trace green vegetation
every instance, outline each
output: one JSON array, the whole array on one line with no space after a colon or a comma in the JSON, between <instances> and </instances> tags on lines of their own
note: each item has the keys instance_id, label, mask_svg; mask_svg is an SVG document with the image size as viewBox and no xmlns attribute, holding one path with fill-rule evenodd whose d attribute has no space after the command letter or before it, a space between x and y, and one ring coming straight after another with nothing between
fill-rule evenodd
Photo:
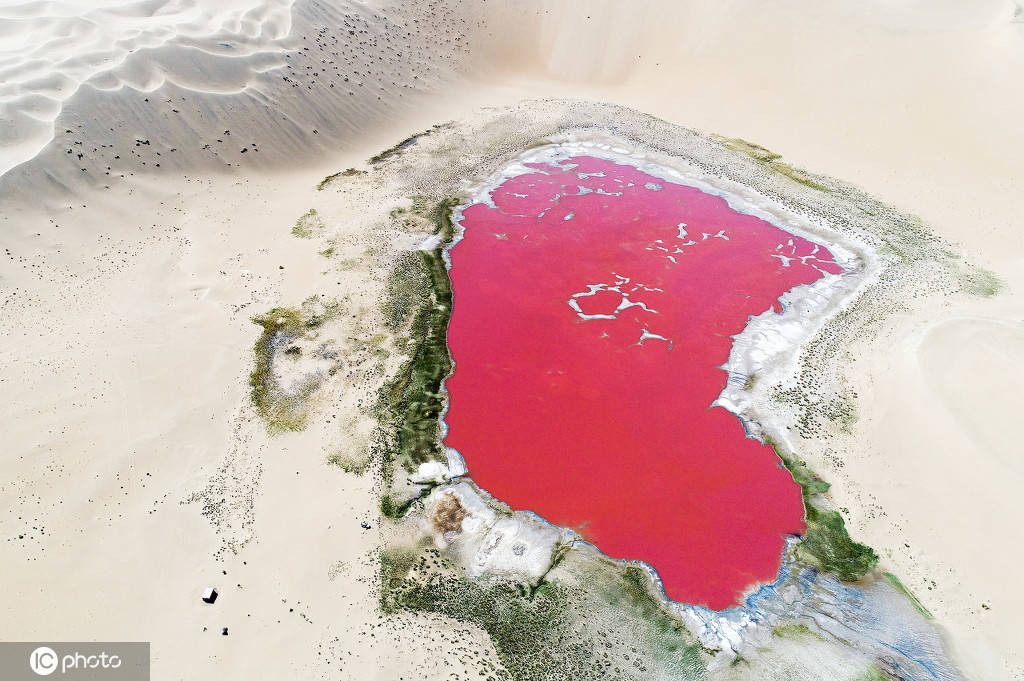
<instances>
[{"instance_id":1,"label":"green vegetation","mask_svg":"<svg viewBox=\"0 0 1024 681\"><path fill-rule=\"evenodd\" d=\"M874 569L878 561L878 556L872 548L853 541L849 535L842 517L837 511L819 509L813 502L805 500L807 530L803 539L797 548L797 557L835 575L842 581L856 581Z\"/></svg>"},{"instance_id":2,"label":"green vegetation","mask_svg":"<svg viewBox=\"0 0 1024 681\"><path fill-rule=\"evenodd\" d=\"M400 333L420 307L428 303L430 299L430 280L426 273L423 260L418 252L407 252L400 256L388 277L386 284L386 295L381 307L388 330L394 334Z\"/></svg>"},{"instance_id":3,"label":"green vegetation","mask_svg":"<svg viewBox=\"0 0 1024 681\"><path fill-rule=\"evenodd\" d=\"M857 581L877 566L878 556L872 548L852 540L845 526L845 522L839 512L821 508L815 500L816 496L827 491L830 485L815 474L804 462L793 455L787 453L775 442L769 440L765 443L770 445L801 488L805 511L806 531L796 550L796 558L837 576L842 582Z\"/></svg>"},{"instance_id":4,"label":"green vegetation","mask_svg":"<svg viewBox=\"0 0 1024 681\"><path fill-rule=\"evenodd\" d=\"M384 492L381 496L379 504L379 509L384 517L394 520L400 519L406 515L413 504L429 495L432 489L432 485L425 485L420 488L419 494L403 500L398 500L390 492Z\"/></svg>"},{"instance_id":5,"label":"green vegetation","mask_svg":"<svg viewBox=\"0 0 1024 681\"><path fill-rule=\"evenodd\" d=\"M893 574L889 572L882 572L883 576L890 582L890 584L907 598L918 612L928 619L932 619L933 615L927 609L913 593Z\"/></svg>"},{"instance_id":6,"label":"green vegetation","mask_svg":"<svg viewBox=\"0 0 1024 681\"><path fill-rule=\"evenodd\" d=\"M996 295L1004 290L1006 285L997 275L985 269L978 267L973 267L966 272L961 278L961 283L965 291L970 294L985 297L991 297Z\"/></svg>"},{"instance_id":7,"label":"green vegetation","mask_svg":"<svg viewBox=\"0 0 1024 681\"><path fill-rule=\"evenodd\" d=\"M700 644L690 640L690 635L681 622L673 617L665 610L663 597L653 591L653 580L640 566L629 565L621 573L617 588L608 595L617 612L621 611L621 604L616 592L625 596L626 604L625 612L646 622L648 630L645 639L653 651L657 651L684 678L698 678L707 670L701 654L704 650Z\"/></svg>"},{"instance_id":8,"label":"green vegetation","mask_svg":"<svg viewBox=\"0 0 1024 681\"><path fill-rule=\"evenodd\" d=\"M883 672L877 665L872 664L860 675L854 681L892 681L892 677Z\"/></svg>"},{"instance_id":9,"label":"green vegetation","mask_svg":"<svg viewBox=\"0 0 1024 681\"><path fill-rule=\"evenodd\" d=\"M781 156L761 146L739 138L732 138L716 137L720 142L729 149L743 153L762 164L766 167L795 181L808 187L821 191L829 191L826 187L816 182L807 174L781 161Z\"/></svg>"},{"instance_id":10,"label":"green vegetation","mask_svg":"<svg viewBox=\"0 0 1024 681\"><path fill-rule=\"evenodd\" d=\"M297 308L274 308L264 315L253 319L254 323L262 327L262 332L254 345L255 365L249 379L251 401L268 424L275 424L276 428L287 430L296 430L302 428L299 421L289 418L287 413L278 406L272 396L276 383L272 369L275 347L299 337L302 332L302 314Z\"/></svg>"},{"instance_id":11,"label":"green vegetation","mask_svg":"<svg viewBox=\"0 0 1024 681\"><path fill-rule=\"evenodd\" d=\"M449 197L437 203L423 215L435 224L436 228L436 233L439 234L444 245L450 245L455 236L455 225L452 219L452 211L464 200L459 197Z\"/></svg>"},{"instance_id":12,"label":"green vegetation","mask_svg":"<svg viewBox=\"0 0 1024 681\"><path fill-rule=\"evenodd\" d=\"M324 225L317 210L311 208L308 212L302 215L296 222L291 231L294 236L301 238L310 238L314 232L322 229Z\"/></svg>"},{"instance_id":13,"label":"green vegetation","mask_svg":"<svg viewBox=\"0 0 1024 681\"><path fill-rule=\"evenodd\" d=\"M650 587L651 579L641 567L634 565L629 565L622 571L620 588L632 604L639 609L645 618L658 620L659 624L673 626L678 625L664 610L661 599L652 592Z\"/></svg>"},{"instance_id":14,"label":"green vegetation","mask_svg":"<svg viewBox=\"0 0 1024 681\"><path fill-rule=\"evenodd\" d=\"M318 191L321 191L334 180L341 176L349 177L352 176L364 175L368 171L361 170L354 168L348 168L348 169L327 176L320 181L316 187Z\"/></svg>"},{"instance_id":15,"label":"green vegetation","mask_svg":"<svg viewBox=\"0 0 1024 681\"><path fill-rule=\"evenodd\" d=\"M389 328L394 334L407 327L409 337L406 348L410 358L401 368L394 380L382 390L381 398L384 414L382 420L388 430L385 464L390 466L396 461L411 471L421 463L431 460L446 460L440 444L440 415L444 406L444 395L441 390L441 382L451 373L452 363L445 340L452 302L451 285L442 250L449 244L454 233L450 218L450 209L460 201L454 198L439 202L429 213L434 219L436 233L441 235L442 243L434 250L409 253L399 261L388 281L388 293L383 305L383 311ZM390 480L390 470L385 470L386 477Z\"/></svg>"},{"instance_id":16,"label":"green vegetation","mask_svg":"<svg viewBox=\"0 0 1024 681\"><path fill-rule=\"evenodd\" d=\"M410 360L403 366L395 380L387 389L387 403L397 431L397 458L410 470L426 461L445 458L439 444L440 430L439 418L444 405L441 383L450 374L452 365L446 342L446 333L451 307L451 288L441 249L418 252L420 273L429 282L428 293L414 313L410 328Z\"/></svg>"},{"instance_id":17,"label":"green vegetation","mask_svg":"<svg viewBox=\"0 0 1024 681\"><path fill-rule=\"evenodd\" d=\"M249 377L251 401L272 432L287 430L301 430L306 424L306 402L319 385L319 381L308 381L300 385L297 390L287 394L282 391L274 374L274 360L278 352L288 356L297 357L302 351L294 343L322 324L337 312L336 305L325 305L315 296L306 300L300 308L277 307L262 315L253 318L252 322L263 328L254 345L254 368Z\"/></svg>"},{"instance_id":18,"label":"green vegetation","mask_svg":"<svg viewBox=\"0 0 1024 681\"><path fill-rule=\"evenodd\" d=\"M402 514L397 511L400 505L396 503L389 492L386 492L382 494L379 504L379 508L383 516L387 518L394 519L402 517Z\"/></svg>"},{"instance_id":19,"label":"green vegetation","mask_svg":"<svg viewBox=\"0 0 1024 681\"><path fill-rule=\"evenodd\" d=\"M817 632L812 630L805 624L801 622L793 622L792 621L782 623L774 627L772 631L773 636L781 638L801 640L812 639L825 641L825 638Z\"/></svg>"},{"instance_id":20,"label":"green vegetation","mask_svg":"<svg viewBox=\"0 0 1024 681\"><path fill-rule=\"evenodd\" d=\"M329 456L327 460L329 464L337 466L346 472L356 475L361 475L367 471L372 461L372 457L367 455L363 456L354 456L337 453Z\"/></svg>"},{"instance_id":21,"label":"green vegetation","mask_svg":"<svg viewBox=\"0 0 1024 681\"><path fill-rule=\"evenodd\" d=\"M318 184L316 188L318 191L322 191L329 183L341 175L341 173L339 172L329 175L325 176Z\"/></svg>"},{"instance_id":22,"label":"green vegetation","mask_svg":"<svg viewBox=\"0 0 1024 681\"><path fill-rule=\"evenodd\" d=\"M567 628L567 597L563 590L549 584L543 586L528 600L517 585L506 582L483 584L464 578L449 576L419 583L411 580L401 582L399 588L389 591L385 606L392 611L399 609L442 614L457 620L476 624L488 633L503 664L513 679L522 680L562 678L580 678L579 671L599 664L593 657L593 651L562 646Z\"/></svg>"},{"instance_id":23,"label":"green vegetation","mask_svg":"<svg viewBox=\"0 0 1024 681\"><path fill-rule=\"evenodd\" d=\"M389 148L384 150L367 160L371 164L376 164L400 152L406 148L416 143L420 138L428 136L437 131L451 126L451 122L450 123L436 124L429 129L419 133L411 135Z\"/></svg>"},{"instance_id":24,"label":"green vegetation","mask_svg":"<svg viewBox=\"0 0 1024 681\"><path fill-rule=\"evenodd\" d=\"M376 164L398 153L409 146L414 145L419 138L430 134L434 130L425 130L427 131L411 135L389 148L382 151L368 159L368 163L372 164Z\"/></svg>"},{"instance_id":25,"label":"green vegetation","mask_svg":"<svg viewBox=\"0 0 1024 681\"><path fill-rule=\"evenodd\" d=\"M517 681L667 678L698 679L706 673L701 647L693 642L681 624L670 617L647 591L646 576L636 567L639 577L628 577L616 586L630 589L630 595L619 590L617 598L628 607L608 609L609 603L594 600L594 592L545 580L534 588L515 582L502 580L484 581L467 578L451 570L439 552L430 548L420 557L407 550L383 552L380 564L380 606L387 615L403 611L434 613L478 625L489 634L504 669L495 671L494 678ZM642 635L651 628L647 615L672 623L666 635L653 640Z\"/></svg>"}]
</instances>

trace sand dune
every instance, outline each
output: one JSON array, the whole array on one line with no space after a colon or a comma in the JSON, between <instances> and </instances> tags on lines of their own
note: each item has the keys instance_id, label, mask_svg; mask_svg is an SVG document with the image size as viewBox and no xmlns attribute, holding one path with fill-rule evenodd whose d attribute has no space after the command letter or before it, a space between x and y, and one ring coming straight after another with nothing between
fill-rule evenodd
<instances>
[{"instance_id":1,"label":"sand dune","mask_svg":"<svg viewBox=\"0 0 1024 681\"><path fill-rule=\"evenodd\" d=\"M0 88L0 113L8 122L0 138L0 193L12 194L38 187L73 189L82 186L105 186L137 171L222 170L241 165L265 166L310 157L324 150L344 146L381 123L412 112L414 96L447 81L464 58L465 21L448 7L424 10L425 3L407 3L382 15L353 0L330 5L308 2L171 3L58 4L48 8L29 3L0 13L4 31L15 37L0 54L0 69L6 77ZM229 138L232 120L244 120L244 136Z\"/></svg>"},{"instance_id":2,"label":"sand dune","mask_svg":"<svg viewBox=\"0 0 1024 681\"><path fill-rule=\"evenodd\" d=\"M1020 238L1024 169L1024 9L1010 1L945 2L640 2L524 0L516 3L272 0L47 2L0 3L0 385L4 443L0 466L0 555L11 594L0 607L3 638L95 638L177 641L155 651L154 678L270 674L293 679L328 669L317 653L351 657L350 678L370 678L385 662L390 673L445 677L436 662L453 626L419 620L403 632L401 657L373 646L374 627L371 554L378 546L373 482L324 463L367 427L353 395L336 393L311 431L270 438L250 411L247 380L257 330L249 318L319 291L370 306L379 269L336 269L316 253L329 244L293 238L288 230L313 205L342 237L334 247L355 263L371 251L396 197L355 183L318 193L316 183L431 125L534 97L565 96L616 102L682 125L763 144L793 164L845 180L922 220L1008 284L994 298L908 305L869 341L851 345L847 376L861 417L840 449L808 441L801 453L830 480L855 537L872 544L938 618L971 679L1024 679L1016 535L1023 517L1015 502L1022 476L1013 424L1021 409L1024 243ZM203 610L194 591L214 582L241 585L220 611ZM384 193L377 214L361 214L350 196L367 190ZM227 623L255 654L225 646L216 631ZM111 545L125 561L114 568L105 557ZM338 588L341 573L360 588Z\"/></svg>"},{"instance_id":3,"label":"sand dune","mask_svg":"<svg viewBox=\"0 0 1024 681\"><path fill-rule=\"evenodd\" d=\"M68 101L84 84L110 91L126 87L150 93L165 82L224 91L244 89L250 76L281 64L279 41L290 33L291 25L290 3L245 1L216 3L150 1L132 2L114 0L105 2L49 2L0 7L0 25L4 36L0 58L3 80L0 86L0 114L5 120L5 138L0 141L0 174L34 157L55 137L54 123Z\"/></svg>"}]
</instances>

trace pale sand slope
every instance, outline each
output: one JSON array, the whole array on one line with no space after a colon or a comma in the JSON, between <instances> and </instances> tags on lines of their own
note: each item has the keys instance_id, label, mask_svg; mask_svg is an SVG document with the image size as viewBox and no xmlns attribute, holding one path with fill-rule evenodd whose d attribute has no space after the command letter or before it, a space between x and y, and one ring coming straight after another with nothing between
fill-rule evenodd
<instances>
[{"instance_id":1,"label":"pale sand slope","mask_svg":"<svg viewBox=\"0 0 1024 681\"><path fill-rule=\"evenodd\" d=\"M318 179L431 124L525 97L559 94L609 99L685 125L761 143L803 167L840 177L921 218L1010 281L1011 292L995 299L907 315L871 348L855 348L861 419L839 470L822 457L814 464L836 482L836 504L850 508L853 534L876 547L952 633L966 670L978 678L1020 678L1024 655L1016 569L1020 556L1013 418L1020 410L1024 246L1018 236L1024 144L1015 127L1024 117L1024 32L1009 1L897 9L894 3L644 3L517 3L504 8L462 5L473 58L447 59L443 70L417 77L415 105L400 102L393 89L337 97L323 86L283 100L281 93L205 96L181 125L170 110L148 115L132 89L107 96L89 91L66 105L72 129L119 115L116 133L101 143L129 143L141 132L170 147L220 129L259 129L258 145L274 155L242 174L184 182L179 171L207 161L194 152L154 183L173 202L130 184L28 214L7 198L2 226L4 315L0 375L5 393L0 556L8 588L0 637L153 639L157 678L273 674L289 679L329 668L313 658L327 631L358 658L349 671L370 670L383 650L358 633L375 620L369 590L376 537L357 526L374 506L369 482L323 464L327 451L311 434L268 439L244 408L255 328L247 319L281 302L294 304L319 287L315 252L288 236L289 225L312 204ZM206 484L234 451L244 451L240 479L263 466L254 500L253 541L238 555L217 562L218 538L197 505L179 503ZM6 182L23 191L46 174L58 185L76 183L77 164L55 165L70 136ZM330 144L348 151L299 164L313 127L331 123ZM455 52L426 31L407 37L421 64ZM211 611L198 602L198 590L211 583L232 591ZM273 126L260 102L291 109L285 127ZM217 165L242 161L234 144L216 154ZM121 169L152 173L153 159L138 157ZM256 172L293 159L288 176ZM394 8L353 5L353 11L392 13ZM344 569L353 588L336 587Z\"/></svg>"},{"instance_id":2,"label":"pale sand slope","mask_svg":"<svg viewBox=\"0 0 1024 681\"><path fill-rule=\"evenodd\" d=\"M319 256L314 243L291 236L291 225L311 205L331 205L314 187L325 172L136 184L72 207L5 214L4 305L1 376L5 399L0 409L5 441L0 488L0 552L6 585L0 637L6 640L151 640L154 678L340 678L390 678L444 678L461 664L442 653L456 640L447 631L467 628L423 621L379 629L375 595L379 529L372 475L357 477L325 462L338 452L360 454L361 413L354 402L373 394L360 386L324 400L322 411L339 416L306 432L270 437L248 406L248 376L257 329L249 319L279 304L295 305L314 291L355 301L352 311L360 312L367 286ZM343 235L366 230L365 216L346 214L343 201L324 215ZM216 586L222 595L213 607L198 600L204 587Z\"/></svg>"}]
</instances>

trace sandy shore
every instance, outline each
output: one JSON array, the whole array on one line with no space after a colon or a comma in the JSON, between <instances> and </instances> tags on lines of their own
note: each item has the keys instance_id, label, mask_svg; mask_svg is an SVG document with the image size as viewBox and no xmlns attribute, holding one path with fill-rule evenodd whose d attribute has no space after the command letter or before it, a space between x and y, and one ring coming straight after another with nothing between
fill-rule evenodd
<instances>
[{"instance_id":1,"label":"sandy shore","mask_svg":"<svg viewBox=\"0 0 1024 681\"><path fill-rule=\"evenodd\" d=\"M379 631L373 592L378 529L374 482L325 463L366 430L355 394L334 393L308 431L270 436L249 407L248 375L258 329L249 318L319 293L370 305L375 293L372 272L324 266L323 243L290 235L295 219L315 206L355 259L372 245L378 215L357 215L343 192L317 192L317 183L417 131L527 98L557 95L613 101L683 125L763 144L794 165L842 179L922 220L1008 284L998 297L911 304L870 338L850 345L846 374L859 417L840 447L807 441L801 453L829 480L855 537L873 546L948 631L965 673L976 679L1024 678L1021 608L1013 567L1023 558L1014 538L1022 515L1013 502L1024 473L1015 459L1013 422L1022 405L1018 384L1024 352L1024 245L1017 236L1024 152L1015 128L1024 117L1024 31L1012 3L990 2L895 9L880 1L862 5L728 2L710 6L654 2L640 6L531 2L505 6L354 3L319 13L302 1L292 8L289 33L274 13L265 45L241 28L224 41L216 24L203 39L205 48L244 34L252 50L292 60L325 25L339 44L366 30L344 67L360 71L362 87L278 84L287 67L246 56L250 75L202 81L202 68L161 82L122 72L124 88L84 88L53 111L55 137L30 161L2 179L0 385L8 396L0 408L6 443L0 463L0 556L10 589L0 633L4 639L154 640L154 678L333 675L342 656L348 678L370 678L388 656L388 674L441 679L454 669L436 661L455 625L423 620ZM90 144L88 173L66 157L78 140ZM399 633L406 646L397 660L376 642ZM224 594L213 610L198 601L202 589L215 584ZM392 70L370 78L363 66L379 56ZM408 58L438 66L430 72L401 65ZM247 128L260 134L240 145L232 140ZM107 181L107 164L126 177Z\"/></svg>"}]
</instances>

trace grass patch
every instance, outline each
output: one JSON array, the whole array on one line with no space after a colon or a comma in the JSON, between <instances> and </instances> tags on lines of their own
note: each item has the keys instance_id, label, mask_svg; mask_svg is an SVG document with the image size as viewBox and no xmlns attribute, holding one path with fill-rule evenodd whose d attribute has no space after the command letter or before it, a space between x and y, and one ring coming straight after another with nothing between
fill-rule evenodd
<instances>
[{"instance_id":1,"label":"grass patch","mask_svg":"<svg viewBox=\"0 0 1024 681\"><path fill-rule=\"evenodd\" d=\"M965 291L972 295L984 297L992 297L1002 292L1006 286L1005 282L992 272L988 270L978 267L973 267L961 277L961 283Z\"/></svg>"},{"instance_id":2,"label":"grass patch","mask_svg":"<svg viewBox=\"0 0 1024 681\"><path fill-rule=\"evenodd\" d=\"M798 640L815 639L821 641L827 640L820 634L810 629L806 624L799 622L785 622L774 627L772 631L773 636L781 638Z\"/></svg>"},{"instance_id":3,"label":"grass patch","mask_svg":"<svg viewBox=\"0 0 1024 681\"><path fill-rule=\"evenodd\" d=\"M761 146L739 138L716 137L723 145L732 150L743 153L766 167L803 185L821 191L829 191L826 187L814 181L808 174L793 167L781 161L782 156Z\"/></svg>"},{"instance_id":4,"label":"grass patch","mask_svg":"<svg viewBox=\"0 0 1024 681\"><path fill-rule=\"evenodd\" d=\"M328 175L320 181L316 187L317 191L322 191L328 184L341 175L342 173L338 172L333 174Z\"/></svg>"},{"instance_id":5,"label":"grass patch","mask_svg":"<svg viewBox=\"0 0 1024 681\"><path fill-rule=\"evenodd\" d=\"M629 580L614 585L619 600L628 604L625 612L593 599L596 592L546 581L534 587L506 580L484 581L467 578L451 569L437 551L430 548L418 558L407 551L382 553L380 607L388 615L404 611L433 613L479 626L490 636L504 670L496 670L493 678L520 681L544 681L616 679L701 679L706 672L701 646L691 643L689 635L678 621L672 635L650 641L641 634L649 629L651 623L637 618L640 607L619 588L630 584ZM656 612L671 620L656 602L636 593L643 603L653 603ZM602 609L602 615L595 617L594 607Z\"/></svg>"},{"instance_id":6,"label":"grass patch","mask_svg":"<svg viewBox=\"0 0 1024 681\"><path fill-rule=\"evenodd\" d=\"M463 577L449 576L434 576L424 581L400 580L396 587L386 592L385 611L405 610L435 613L480 626L490 636L500 660L512 679L523 681L560 678L569 679L581 678L584 669L597 667L592 649L563 646L569 624L567 613L568 597L562 590L551 584L542 585L529 600L517 585L506 582L483 584ZM396 579L392 576L389 584L395 585ZM394 565L390 570L392 574L399 565Z\"/></svg>"},{"instance_id":7,"label":"grass patch","mask_svg":"<svg viewBox=\"0 0 1024 681\"><path fill-rule=\"evenodd\" d=\"M451 127L451 123L434 124L432 127L422 132L411 135L402 140L390 148L384 150L367 160L371 164L376 164L386 159L399 153L405 149L417 143L420 138L425 137L439 130L446 128Z\"/></svg>"},{"instance_id":8,"label":"grass patch","mask_svg":"<svg viewBox=\"0 0 1024 681\"><path fill-rule=\"evenodd\" d=\"M419 138L430 134L434 130L430 129L420 133L414 134L402 140L393 146L382 151L368 159L368 164L376 164L381 162L392 156L397 154L406 148L415 144Z\"/></svg>"},{"instance_id":9,"label":"grass patch","mask_svg":"<svg viewBox=\"0 0 1024 681\"><path fill-rule=\"evenodd\" d=\"M311 238L315 232L323 229L324 224L317 210L312 208L304 214L296 221L291 231L293 236L300 238Z\"/></svg>"},{"instance_id":10,"label":"grass patch","mask_svg":"<svg viewBox=\"0 0 1024 681\"><path fill-rule=\"evenodd\" d=\"M388 330L394 334L400 333L417 311L430 300L430 286L431 282L424 269L422 259L418 252L408 252L401 255L388 277L386 284L386 292L382 310Z\"/></svg>"},{"instance_id":11,"label":"grass patch","mask_svg":"<svg viewBox=\"0 0 1024 681\"><path fill-rule=\"evenodd\" d=\"M852 540L845 526L845 522L839 512L820 508L814 497L827 491L830 485L815 474L804 462L793 455L787 453L775 442L769 440L765 443L770 445L801 488L805 511L806 530L802 539L796 548L796 555L798 559L837 576L843 582L857 581L874 569L878 561L878 555L872 548Z\"/></svg>"},{"instance_id":12,"label":"grass patch","mask_svg":"<svg viewBox=\"0 0 1024 681\"><path fill-rule=\"evenodd\" d=\"M410 359L404 364L395 380L386 389L386 399L395 429L396 458L410 471L425 461L447 459L440 447L440 416L445 402L440 383L451 373L452 364L446 342L446 334L452 303L451 287L440 247L432 251L417 251L419 276L426 284L427 295L419 299L418 306L392 312L398 316L412 314L409 343Z\"/></svg>"},{"instance_id":13,"label":"grass patch","mask_svg":"<svg viewBox=\"0 0 1024 681\"><path fill-rule=\"evenodd\" d=\"M286 308L276 307L264 315L253 318L253 322L263 328L254 346L255 363L249 379L251 401L266 422L282 430L296 430L301 428L301 420L292 418L282 409L276 403L272 396L276 383L273 373L273 362L276 349L299 337L303 330L302 312L295 308Z\"/></svg>"},{"instance_id":14,"label":"grass patch","mask_svg":"<svg viewBox=\"0 0 1024 681\"><path fill-rule=\"evenodd\" d=\"M372 461L372 456L354 456L338 453L329 456L327 460L329 464L337 466L346 472L356 475L361 475L368 470Z\"/></svg>"},{"instance_id":15,"label":"grass patch","mask_svg":"<svg viewBox=\"0 0 1024 681\"><path fill-rule=\"evenodd\" d=\"M865 671L856 677L854 681L893 681L894 678L885 673L876 665L872 664L865 669Z\"/></svg>"},{"instance_id":16,"label":"grass patch","mask_svg":"<svg viewBox=\"0 0 1024 681\"><path fill-rule=\"evenodd\" d=\"M271 431L301 430L306 424L306 402L319 385L319 381L306 381L286 395L278 383L274 370L275 362L278 353L285 357L296 358L301 355L301 349L293 344L337 313L337 305L323 305L316 295L306 300L300 308L275 307L263 315L252 318L253 323L261 327L262 331L254 344L254 367L249 377L250 397L252 403Z\"/></svg>"},{"instance_id":17,"label":"grass patch","mask_svg":"<svg viewBox=\"0 0 1024 681\"><path fill-rule=\"evenodd\" d=\"M458 197L449 197L435 204L433 207L426 211L425 216L434 223L436 229L435 233L440 235L443 245L449 245L454 240L455 234L455 224L452 219L452 211L464 200Z\"/></svg>"},{"instance_id":18,"label":"grass patch","mask_svg":"<svg viewBox=\"0 0 1024 681\"><path fill-rule=\"evenodd\" d=\"M932 619L933 616L930 612L910 590L893 574L889 572L882 572L883 576L888 580L893 587L907 598L918 612L928 619Z\"/></svg>"},{"instance_id":19,"label":"grass patch","mask_svg":"<svg viewBox=\"0 0 1024 681\"><path fill-rule=\"evenodd\" d=\"M446 341L447 328L452 306L451 284L442 251L451 241L445 235L454 234L450 219L451 208L459 203L459 199L451 198L440 202L428 212L435 218L435 233L442 235L442 242L435 250L410 252L400 260L389 279L383 311L389 328L394 334L408 328L407 352L410 358L401 368L395 379L382 390L381 399L384 409L384 421L388 429L386 462L398 462L411 472L421 463L432 460L447 460L440 444L440 415L445 405L440 383L451 373L452 364Z\"/></svg>"},{"instance_id":20,"label":"grass patch","mask_svg":"<svg viewBox=\"0 0 1024 681\"><path fill-rule=\"evenodd\" d=\"M381 497L379 504L379 510L384 517L394 520L397 520L405 516L413 505L430 494L432 487L430 485L421 487L418 495L412 496L404 500L399 499L388 492L384 492Z\"/></svg>"},{"instance_id":21,"label":"grass patch","mask_svg":"<svg viewBox=\"0 0 1024 681\"><path fill-rule=\"evenodd\" d=\"M354 168L350 168L327 176L319 182L316 188L320 192L333 181L339 177L346 177L362 175L366 174L367 171L361 170Z\"/></svg>"},{"instance_id":22,"label":"grass patch","mask_svg":"<svg viewBox=\"0 0 1024 681\"><path fill-rule=\"evenodd\" d=\"M640 611L645 618L658 620L660 625L672 625L676 622L664 612L661 601L651 590L651 578L640 566L630 565L623 570L621 577L621 584L619 585L631 604Z\"/></svg>"}]
</instances>

